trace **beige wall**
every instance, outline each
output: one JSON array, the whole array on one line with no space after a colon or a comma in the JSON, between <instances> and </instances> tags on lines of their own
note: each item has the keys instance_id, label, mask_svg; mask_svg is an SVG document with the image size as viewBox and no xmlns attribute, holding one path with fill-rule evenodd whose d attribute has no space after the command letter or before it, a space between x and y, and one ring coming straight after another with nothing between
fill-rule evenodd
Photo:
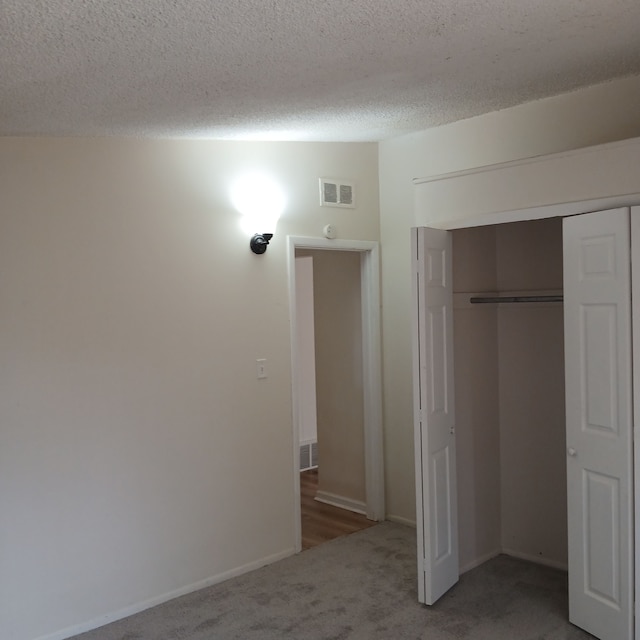
<instances>
[{"instance_id":1,"label":"beige wall","mask_svg":"<svg viewBox=\"0 0 640 640\"><path fill-rule=\"evenodd\" d=\"M315 341L313 266L313 258L309 256L295 257L296 329L297 333L296 344L297 354L296 371L297 379L295 383L298 396L299 440L301 445L317 442L317 417Z\"/></svg>"},{"instance_id":2,"label":"beige wall","mask_svg":"<svg viewBox=\"0 0 640 640\"><path fill-rule=\"evenodd\" d=\"M497 287L501 291L563 290L563 255L562 218L549 218L547 219L496 225Z\"/></svg>"},{"instance_id":3,"label":"beige wall","mask_svg":"<svg viewBox=\"0 0 640 640\"><path fill-rule=\"evenodd\" d=\"M385 450L387 507L389 516L404 520L415 520L415 502L413 460L412 370L410 330L411 308L409 230L415 223L412 179L495 163L582 147L640 135L640 75L466 120L460 122L381 142L379 146L382 270Z\"/></svg>"},{"instance_id":4,"label":"beige wall","mask_svg":"<svg viewBox=\"0 0 640 640\"><path fill-rule=\"evenodd\" d=\"M316 361L316 392L319 470L319 491L359 502L365 502L363 373L362 368L362 321L360 265L361 257L359 252L313 250L309 251L298 250L296 255L310 255L313 259L315 338Z\"/></svg>"},{"instance_id":5,"label":"beige wall","mask_svg":"<svg viewBox=\"0 0 640 640\"><path fill-rule=\"evenodd\" d=\"M567 539L564 365L564 329L562 304L501 304L498 310L498 359L499 381L501 479L501 530L502 548L509 552L561 566L567 565ZM563 278L562 220L558 218L496 226L498 289L502 291L562 290Z\"/></svg>"},{"instance_id":6,"label":"beige wall","mask_svg":"<svg viewBox=\"0 0 640 640\"><path fill-rule=\"evenodd\" d=\"M294 527L289 312L285 235L320 236L324 224L335 223L342 238L379 240L376 145L7 138L0 140L0 342L2 366L0 416L0 507L3 516L0 553L0 638L27 640L68 629L69 634L193 586L293 551ZM252 255L228 197L229 185L240 172L264 168L282 184L290 200L266 255ZM357 209L346 212L318 207L318 178L325 175L350 177L359 187ZM256 380L256 358L267 358L268 379Z\"/></svg>"},{"instance_id":7,"label":"beige wall","mask_svg":"<svg viewBox=\"0 0 640 640\"><path fill-rule=\"evenodd\" d=\"M528 307L506 305L499 312L500 432L501 464L502 547L504 551L567 567L567 525L564 393L564 339L562 305Z\"/></svg>"},{"instance_id":8,"label":"beige wall","mask_svg":"<svg viewBox=\"0 0 640 640\"><path fill-rule=\"evenodd\" d=\"M460 567L465 570L500 550L566 567L567 558L563 319L562 304L537 304L471 305L468 294L495 292L524 293L543 290L562 290L562 235L561 218L453 231L454 302L454 335Z\"/></svg>"},{"instance_id":9,"label":"beige wall","mask_svg":"<svg viewBox=\"0 0 640 640\"><path fill-rule=\"evenodd\" d=\"M501 546L500 455L500 432L497 312L495 305L469 305L468 296L454 295L454 368L458 503L459 563L463 570L477 564L478 560L494 554ZM495 291L497 278L496 234L494 226L453 231L453 288L456 293L475 293Z\"/></svg>"}]
</instances>

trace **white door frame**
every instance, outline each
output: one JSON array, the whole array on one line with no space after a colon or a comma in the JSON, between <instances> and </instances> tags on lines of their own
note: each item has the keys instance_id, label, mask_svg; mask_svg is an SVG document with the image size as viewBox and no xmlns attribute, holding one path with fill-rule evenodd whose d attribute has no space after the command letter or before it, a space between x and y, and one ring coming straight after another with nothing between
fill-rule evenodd
<instances>
[{"instance_id":1,"label":"white door frame","mask_svg":"<svg viewBox=\"0 0 640 640\"><path fill-rule=\"evenodd\" d=\"M287 236L287 256L290 309L291 361L292 383L294 495L294 531L296 552L301 550L300 468L299 453L299 400L296 385L298 364L296 307L295 302L295 249L309 249L358 252L361 256L362 343L363 363L364 427L366 505L367 518L378 521L385 518L382 410L381 332L380 325L380 290L379 243L371 241L343 240L329 240L322 238Z\"/></svg>"}]
</instances>

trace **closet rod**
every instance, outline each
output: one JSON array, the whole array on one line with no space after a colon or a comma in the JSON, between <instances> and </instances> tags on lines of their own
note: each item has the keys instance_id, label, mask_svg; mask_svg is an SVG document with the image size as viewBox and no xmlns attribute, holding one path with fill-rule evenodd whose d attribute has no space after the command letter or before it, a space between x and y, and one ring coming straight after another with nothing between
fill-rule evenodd
<instances>
[{"instance_id":1,"label":"closet rod","mask_svg":"<svg viewBox=\"0 0 640 640\"><path fill-rule=\"evenodd\" d=\"M474 304L497 303L524 303L547 302L563 302L563 295L533 295L531 296L510 296L488 297L470 297L470 303Z\"/></svg>"}]
</instances>

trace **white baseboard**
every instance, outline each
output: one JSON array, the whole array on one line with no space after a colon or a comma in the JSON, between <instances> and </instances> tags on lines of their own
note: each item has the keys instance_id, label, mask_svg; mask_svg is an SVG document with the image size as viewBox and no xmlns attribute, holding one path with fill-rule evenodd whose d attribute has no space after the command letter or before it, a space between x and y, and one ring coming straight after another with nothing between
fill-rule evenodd
<instances>
[{"instance_id":1,"label":"white baseboard","mask_svg":"<svg viewBox=\"0 0 640 640\"><path fill-rule=\"evenodd\" d=\"M359 514L366 515L366 502L355 500L324 491L318 490L315 497L317 501L351 511Z\"/></svg>"},{"instance_id":2,"label":"white baseboard","mask_svg":"<svg viewBox=\"0 0 640 640\"><path fill-rule=\"evenodd\" d=\"M417 525L416 524L415 520L411 520L400 516L392 515L386 515L385 518L387 520L399 524L410 527L415 529Z\"/></svg>"},{"instance_id":3,"label":"white baseboard","mask_svg":"<svg viewBox=\"0 0 640 640\"><path fill-rule=\"evenodd\" d=\"M523 553L507 548L503 548L502 553L506 555L538 564L565 571L569 570L567 564L540 556L539 555Z\"/></svg>"},{"instance_id":4,"label":"white baseboard","mask_svg":"<svg viewBox=\"0 0 640 640\"><path fill-rule=\"evenodd\" d=\"M498 548L481 556L466 564L460 567L459 572L461 575L481 565L499 555L504 552Z\"/></svg>"},{"instance_id":5,"label":"white baseboard","mask_svg":"<svg viewBox=\"0 0 640 640\"><path fill-rule=\"evenodd\" d=\"M110 623L130 616L173 599L222 582L228 579L244 574L295 554L295 549L291 548L232 569L150 599L137 603L114 612L53 633L38 637L36 640L65 640L73 636L90 631Z\"/></svg>"}]
</instances>

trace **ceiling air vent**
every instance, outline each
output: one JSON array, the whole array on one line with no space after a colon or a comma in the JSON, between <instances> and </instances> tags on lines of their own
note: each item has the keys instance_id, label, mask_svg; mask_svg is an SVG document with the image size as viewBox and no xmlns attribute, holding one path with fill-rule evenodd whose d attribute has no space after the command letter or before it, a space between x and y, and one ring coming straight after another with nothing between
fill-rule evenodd
<instances>
[{"instance_id":1,"label":"ceiling air vent","mask_svg":"<svg viewBox=\"0 0 640 640\"><path fill-rule=\"evenodd\" d=\"M321 206L325 206L345 208L355 208L355 193L353 183L342 180L328 178L324 179L320 178L320 190Z\"/></svg>"}]
</instances>

